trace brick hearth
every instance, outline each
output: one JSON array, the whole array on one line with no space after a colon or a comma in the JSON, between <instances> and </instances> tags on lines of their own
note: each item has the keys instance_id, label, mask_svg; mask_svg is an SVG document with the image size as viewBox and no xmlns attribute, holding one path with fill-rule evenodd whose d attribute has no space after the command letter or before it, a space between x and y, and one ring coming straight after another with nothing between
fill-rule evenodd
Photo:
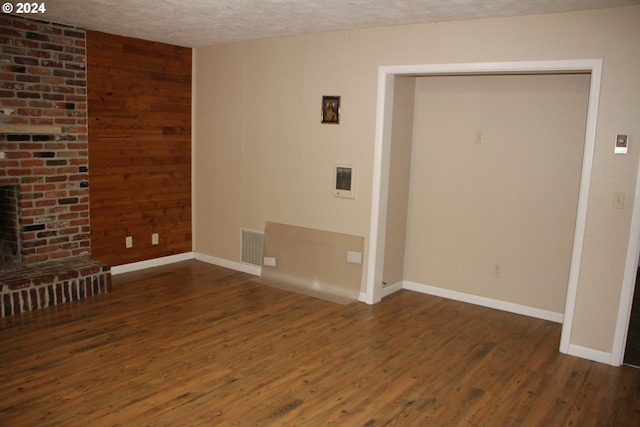
<instances>
[{"instance_id":1,"label":"brick hearth","mask_svg":"<svg viewBox=\"0 0 640 427\"><path fill-rule=\"evenodd\" d=\"M17 203L17 244L10 239L3 244L14 252L2 256L3 262L10 258L17 266L0 268L0 296L3 316L49 306L107 292L110 288L109 266L90 260L89 196L85 30L3 14L0 18L0 168L0 187L12 187ZM1 227L2 234L6 234L6 227Z\"/></svg>"},{"instance_id":2,"label":"brick hearth","mask_svg":"<svg viewBox=\"0 0 640 427\"><path fill-rule=\"evenodd\" d=\"M64 261L53 261L24 267L0 274L1 313L2 317L61 304L89 297L106 293L111 291L111 280L110 267L102 263L90 259L77 258Z\"/></svg>"}]
</instances>

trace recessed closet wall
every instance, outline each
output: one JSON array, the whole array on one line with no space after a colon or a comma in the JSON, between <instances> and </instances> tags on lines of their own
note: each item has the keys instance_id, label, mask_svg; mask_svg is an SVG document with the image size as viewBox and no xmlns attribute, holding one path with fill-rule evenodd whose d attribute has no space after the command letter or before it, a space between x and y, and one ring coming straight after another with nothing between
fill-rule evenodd
<instances>
[{"instance_id":1,"label":"recessed closet wall","mask_svg":"<svg viewBox=\"0 0 640 427\"><path fill-rule=\"evenodd\" d=\"M581 170L590 82L590 74L539 74L535 75L477 75L396 77L389 178L389 196L383 279L388 285L402 280L561 313L564 308L571 257Z\"/></svg>"},{"instance_id":2,"label":"recessed closet wall","mask_svg":"<svg viewBox=\"0 0 640 427\"><path fill-rule=\"evenodd\" d=\"M394 82L394 95L393 100L391 144L389 158L389 186L387 204L387 218L385 238L385 247L383 267L383 285L393 285L403 280L406 243L407 213L409 198L411 161L416 83L416 77L395 77Z\"/></svg>"}]
</instances>

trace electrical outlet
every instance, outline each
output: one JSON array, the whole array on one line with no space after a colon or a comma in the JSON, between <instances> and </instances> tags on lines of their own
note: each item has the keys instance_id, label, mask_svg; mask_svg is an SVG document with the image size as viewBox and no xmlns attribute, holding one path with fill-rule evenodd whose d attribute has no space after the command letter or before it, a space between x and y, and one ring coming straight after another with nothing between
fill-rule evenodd
<instances>
[{"instance_id":1,"label":"electrical outlet","mask_svg":"<svg viewBox=\"0 0 640 427\"><path fill-rule=\"evenodd\" d=\"M263 260L263 265L266 266L276 266L276 257L264 257Z\"/></svg>"},{"instance_id":2,"label":"electrical outlet","mask_svg":"<svg viewBox=\"0 0 640 427\"><path fill-rule=\"evenodd\" d=\"M347 262L351 263L360 264L362 263L362 254L361 252L347 251Z\"/></svg>"},{"instance_id":3,"label":"electrical outlet","mask_svg":"<svg viewBox=\"0 0 640 427\"><path fill-rule=\"evenodd\" d=\"M624 209L625 201L625 192L614 192L613 195L613 202L612 207L615 209Z\"/></svg>"},{"instance_id":4,"label":"electrical outlet","mask_svg":"<svg viewBox=\"0 0 640 427\"><path fill-rule=\"evenodd\" d=\"M133 240L132 236L128 236L125 238L125 242L126 248L132 248L133 246Z\"/></svg>"},{"instance_id":5,"label":"electrical outlet","mask_svg":"<svg viewBox=\"0 0 640 427\"><path fill-rule=\"evenodd\" d=\"M153 233L152 236L152 245L158 245L159 243L159 234L157 233Z\"/></svg>"},{"instance_id":6,"label":"electrical outlet","mask_svg":"<svg viewBox=\"0 0 640 427\"><path fill-rule=\"evenodd\" d=\"M493 277L500 278L502 273L502 269L500 264L496 264L493 269Z\"/></svg>"}]
</instances>

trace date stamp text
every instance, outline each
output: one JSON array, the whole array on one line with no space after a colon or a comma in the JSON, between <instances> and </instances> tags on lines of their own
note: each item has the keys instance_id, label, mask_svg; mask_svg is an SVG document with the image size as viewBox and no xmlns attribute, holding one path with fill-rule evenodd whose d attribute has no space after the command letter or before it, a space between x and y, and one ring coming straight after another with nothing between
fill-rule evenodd
<instances>
[{"instance_id":1,"label":"date stamp text","mask_svg":"<svg viewBox=\"0 0 640 427\"><path fill-rule=\"evenodd\" d=\"M2 4L2 12L7 14L11 13L20 14L40 14L46 12L46 6L44 2L18 2L16 3L6 2Z\"/></svg>"}]
</instances>

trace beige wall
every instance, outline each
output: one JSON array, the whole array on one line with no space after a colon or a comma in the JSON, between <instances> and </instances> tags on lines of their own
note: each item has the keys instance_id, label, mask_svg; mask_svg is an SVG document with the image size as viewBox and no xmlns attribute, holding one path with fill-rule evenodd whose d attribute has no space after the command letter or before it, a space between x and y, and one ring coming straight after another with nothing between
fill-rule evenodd
<instances>
[{"instance_id":1,"label":"beige wall","mask_svg":"<svg viewBox=\"0 0 640 427\"><path fill-rule=\"evenodd\" d=\"M265 220L367 237L369 232L378 66L386 65L603 58L602 88L584 249L571 343L603 351L611 351L625 260L638 157L633 145L628 156L614 156L612 147L616 132L640 136L640 80L636 71L640 69L640 6L575 13L394 27L330 33L195 49L194 101L195 119L195 250L203 254L239 261L239 227L262 230ZM338 161L357 165L356 199L351 200L332 197L332 168ZM343 102L341 125L320 125L321 95L341 95ZM611 201L613 191L627 192L627 209L612 210Z\"/></svg>"},{"instance_id":2,"label":"beige wall","mask_svg":"<svg viewBox=\"0 0 640 427\"><path fill-rule=\"evenodd\" d=\"M417 78L405 273L405 280L560 313L564 311L577 208L590 82L590 74L559 75L459 76ZM482 144L476 141L478 132L482 133Z\"/></svg>"},{"instance_id":3,"label":"beige wall","mask_svg":"<svg viewBox=\"0 0 640 427\"><path fill-rule=\"evenodd\" d=\"M397 77L394 82L394 96L391 141L389 164L389 178L387 208L387 216L384 251L384 260L382 277L385 285L393 285L404 280L404 270L410 182L411 160L414 126L416 82L416 77Z\"/></svg>"}]
</instances>

